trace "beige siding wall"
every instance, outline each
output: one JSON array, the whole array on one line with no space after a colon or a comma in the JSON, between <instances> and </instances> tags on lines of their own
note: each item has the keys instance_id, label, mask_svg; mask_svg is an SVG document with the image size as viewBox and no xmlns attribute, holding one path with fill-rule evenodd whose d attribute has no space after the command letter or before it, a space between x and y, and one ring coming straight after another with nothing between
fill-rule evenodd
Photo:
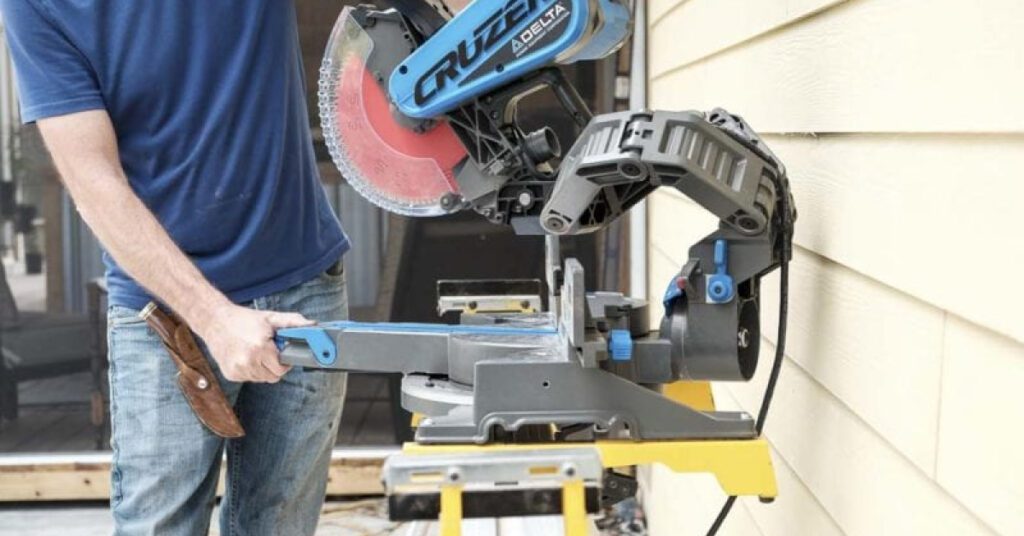
<instances>
[{"instance_id":1,"label":"beige siding wall","mask_svg":"<svg viewBox=\"0 0 1024 536\"><path fill-rule=\"evenodd\" d=\"M1024 1L1008 0L650 0L650 99L653 109L707 109L720 105L747 118L787 164L800 212L792 272L790 338L780 386L767 429L782 493L772 506L744 498L721 533L747 535L1024 534L1024 317L1024 26ZM660 190L649 204L649 271L652 301L685 259L687 246L714 228L714 220L682 195ZM724 498L709 476L678 476L655 467L647 496L654 535L704 534ZM770 277L764 290L764 341L758 377L748 385L715 385L718 406L756 413L774 348L778 278Z\"/></svg>"}]
</instances>

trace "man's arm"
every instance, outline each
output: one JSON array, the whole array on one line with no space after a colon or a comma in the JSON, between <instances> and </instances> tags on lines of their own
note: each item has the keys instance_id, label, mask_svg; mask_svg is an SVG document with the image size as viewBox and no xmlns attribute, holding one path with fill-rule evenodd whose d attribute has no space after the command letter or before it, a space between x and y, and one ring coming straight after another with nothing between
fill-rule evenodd
<instances>
[{"instance_id":1,"label":"man's arm","mask_svg":"<svg viewBox=\"0 0 1024 536\"><path fill-rule=\"evenodd\" d=\"M120 163L115 132L106 111L94 110L39 120L38 125L62 178L82 217L109 253L124 270L140 284L179 314L205 342L225 377L234 381L276 382L289 369L278 362L279 353L272 339L276 328L305 326L313 324L298 314L257 311L234 304L209 283L187 256L181 251L155 217L130 187Z\"/></svg>"}]
</instances>

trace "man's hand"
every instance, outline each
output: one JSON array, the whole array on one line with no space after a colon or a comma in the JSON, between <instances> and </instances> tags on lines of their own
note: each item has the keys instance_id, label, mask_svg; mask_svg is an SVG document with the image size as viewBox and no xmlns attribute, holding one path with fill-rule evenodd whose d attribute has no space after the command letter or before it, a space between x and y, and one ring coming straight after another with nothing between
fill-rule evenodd
<instances>
[{"instance_id":1,"label":"man's hand","mask_svg":"<svg viewBox=\"0 0 1024 536\"><path fill-rule=\"evenodd\" d=\"M216 360L224 377L229 380L270 383L276 383L291 367L279 363L279 352L273 340L276 329L309 326L316 324L299 314L259 311L232 304L225 304L209 312L206 319L193 328L206 344L211 356Z\"/></svg>"}]
</instances>

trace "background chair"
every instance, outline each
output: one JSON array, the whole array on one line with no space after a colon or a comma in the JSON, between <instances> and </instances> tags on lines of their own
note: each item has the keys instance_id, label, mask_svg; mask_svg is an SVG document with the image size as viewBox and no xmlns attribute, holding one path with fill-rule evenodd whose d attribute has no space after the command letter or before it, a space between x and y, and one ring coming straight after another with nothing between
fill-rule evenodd
<instances>
[{"instance_id":1,"label":"background chair","mask_svg":"<svg viewBox=\"0 0 1024 536\"><path fill-rule=\"evenodd\" d=\"M18 384L29 380L42 379L89 371L101 352L101 331L97 331L97 323L86 314L34 312L19 311L7 279L4 267L0 262L0 421L18 419Z\"/></svg>"}]
</instances>

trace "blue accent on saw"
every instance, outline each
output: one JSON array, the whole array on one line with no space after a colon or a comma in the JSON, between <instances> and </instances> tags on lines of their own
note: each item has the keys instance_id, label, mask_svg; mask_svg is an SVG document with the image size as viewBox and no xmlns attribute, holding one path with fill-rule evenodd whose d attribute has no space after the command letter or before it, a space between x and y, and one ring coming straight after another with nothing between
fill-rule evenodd
<instances>
[{"instance_id":1,"label":"blue accent on saw","mask_svg":"<svg viewBox=\"0 0 1024 536\"><path fill-rule=\"evenodd\" d=\"M708 277L707 286L707 295L709 303L726 303L732 300L735 294L734 287L734 280L728 273L728 243L725 239L720 239L715 242L714 251L714 261L716 268L716 273Z\"/></svg>"},{"instance_id":2,"label":"blue accent on saw","mask_svg":"<svg viewBox=\"0 0 1024 536\"><path fill-rule=\"evenodd\" d=\"M564 63L602 59L618 49L632 33L632 15L626 7L612 0L597 0L605 18L605 22L601 29L593 36L585 46Z\"/></svg>"},{"instance_id":3,"label":"blue accent on saw","mask_svg":"<svg viewBox=\"0 0 1024 536\"><path fill-rule=\"evenodd\" d=\"M679 287L678 280L678 276L671 279L663 297L662 303L665 309L665 316L670 317L672 314L672 310L676 301L684 295L684 290Z\"/></svg>"},{"instance_id":4,"label":"blue accent on saw","mask_svg":"<svg viewBox=\"0 0 1024 536\"><path fill-rule=\"evenodd\" d=\"M402 113L410 117L423 119L436 117L452 110L472 99L554 62L558 55L575 46L584 34L591 19L590 0L513 0L498 2L491 0L475 0L416 50L392 72L389 83L389 95ZM541 43L529 50L529 42ZM482 67L488 71L478 73Z\"/></svg>"},{"instance_id":5,"label":"blue accent on saw","mask_svg":"<svg viewBox=\"0 0 1024 536\"><path fill-rule=\"evenodd\" d=\"M633 342L631 334L628 330L617 330L610 330L609 345L609 353L613 361L622 362L628 361L632 359L633 349Z\"/></svg>"},{"instance_id":6,"label":"blue accent on saw","mask_svg":"<svg viewBox=\"0 0 1024 536\"><path fill-rule=\"evenodd\" d=\"M278 348L282 350L288 341L302 341L308 346L319 364L326 367L334 364L337 359L337 349L333 339L329 336L325 330L319 327L304 327L283 329L277 332L275 339Z\"/></svg>"}]
</instances>

